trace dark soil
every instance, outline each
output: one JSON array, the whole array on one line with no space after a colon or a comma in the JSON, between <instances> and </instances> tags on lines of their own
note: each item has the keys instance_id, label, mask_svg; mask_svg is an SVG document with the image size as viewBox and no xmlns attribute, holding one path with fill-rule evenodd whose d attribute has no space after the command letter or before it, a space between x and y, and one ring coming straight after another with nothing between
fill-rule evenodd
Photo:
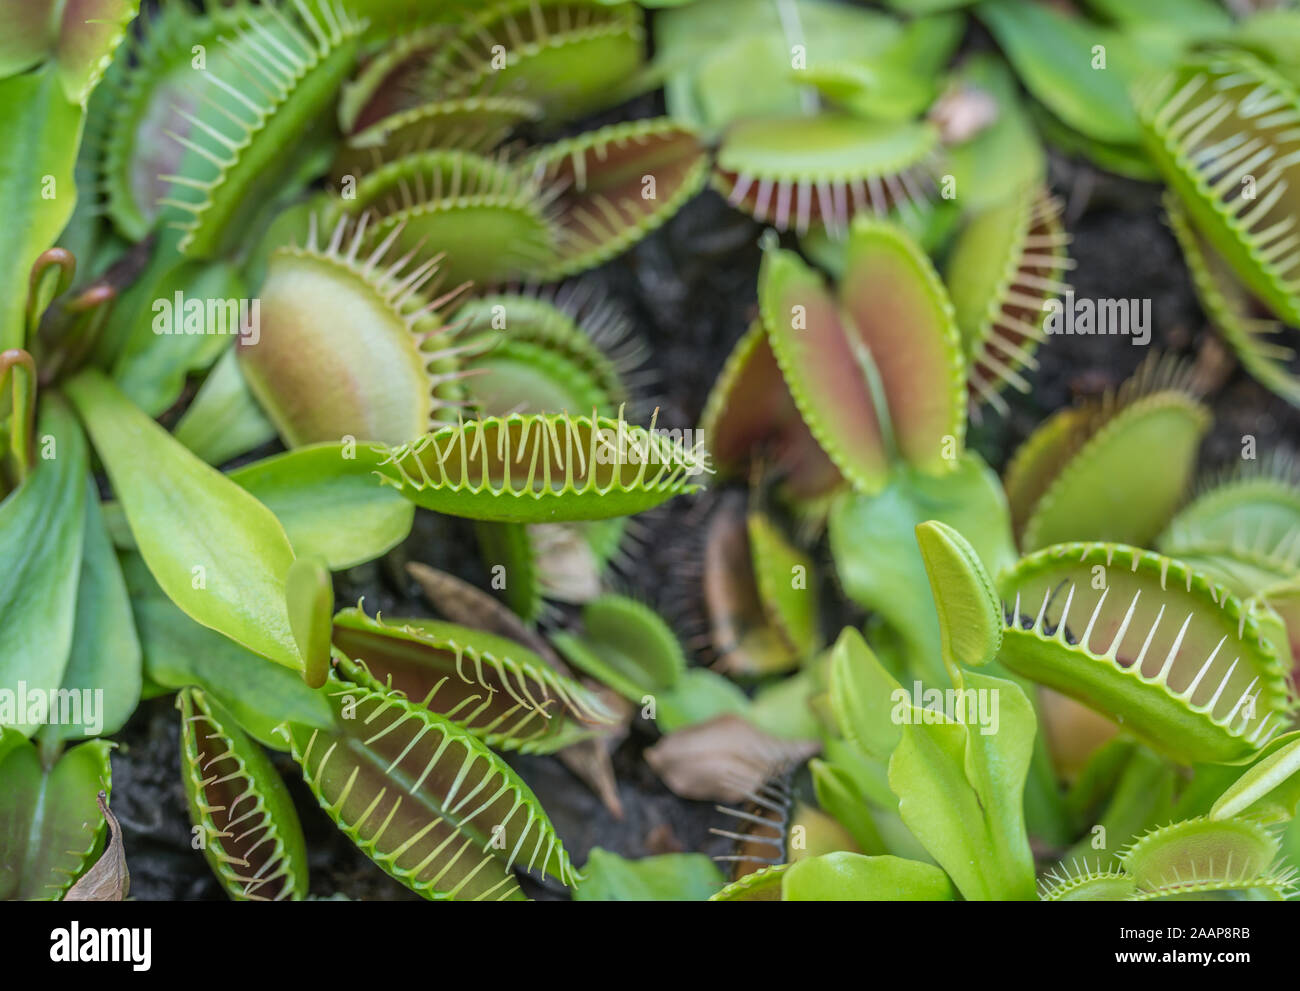
<instances>
[{"instance_id":1,"label":"dark soil","mask_svg":"<svg viewBox=\"0 0 1300 991\"><path fill-rule=\"evenodd\" d=\"M707 192L634 250L589 277L624 308L653 350L651 361L659 376L660 425L695 427L712 381L754 313L760 228ZM1208 358L1217 355L1174 240L1161 220L1157 188L1124 182L1056 161L1053 186L1069 201L1077 269L1070 277L1080 297L1151 298L1155 347L1194 357L1209 347ZM177 716L168 698L144 703L125 731L113 759L113 807L123 826L134 897L142 899L214 899L223 897L200 852L191 849L189 824L178 768ZM578 865L596 845L633 857L678 850L721 853L723 842L707 831L724 822L711 804L679 800L662 785L641 758L651 731L635 729L614 755L625 816L617 822L573 775L554 758L508 758L538 795ZM971 443L997 468L1047 412L1120 383L1149 352L1122 337L1056 338L1041 353L1033 395L1016 398L1010 417L988 416L972 433ZM471 529L465 523L420 512L410 539L385 559L353 570L337 581L340 606L364 596L368 609L399 615L431 614L402 567L407 560L420 560L486 586ZM311 853L313 895L393 899L414 898L355 850L318 808L288 757L275 756L299 808ZM1216 422L1202 452L1203 468L1237 459L1243 434L1255 434L1261 452L1300 440L1300 415L1234 368L1210 399ZM643 545L630 574L621 577L630 593L660 606L674 593L671 576L683 556L698 552L699 537L692 506L684 500L646 518Z\"/></svg>"}]
</instances>

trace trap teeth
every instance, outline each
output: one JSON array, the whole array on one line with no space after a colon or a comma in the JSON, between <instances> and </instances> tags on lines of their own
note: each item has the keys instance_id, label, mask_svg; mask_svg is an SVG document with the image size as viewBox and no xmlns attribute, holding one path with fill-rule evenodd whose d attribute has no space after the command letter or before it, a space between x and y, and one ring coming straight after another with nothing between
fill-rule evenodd
<instances>
[{"instance_id":1,"label":"trap teeth","mask_svg":"<svg viewBox=\"0 0 1300 991\"><path fill-rule=\"evenodd\" d=\"M1000 657L1010 669L1072 697L1119 722L1173 758L1185 761L1235 761L1256 752L1279 732L1291 703L1284 665L1243 602L1178 561L1122 545L1069 544L1050 547L1024 558L1003 580L1004 639ZM1026 628L1024 603L1037 608L1033 621Z\"/></svg>"}]
</instances>

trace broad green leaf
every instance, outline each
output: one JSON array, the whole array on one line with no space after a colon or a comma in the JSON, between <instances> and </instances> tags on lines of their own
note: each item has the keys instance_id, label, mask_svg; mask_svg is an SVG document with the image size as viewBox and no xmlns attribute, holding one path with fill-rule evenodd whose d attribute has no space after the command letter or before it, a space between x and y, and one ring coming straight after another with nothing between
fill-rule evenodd
<instances>
[{"instance_id":1,"label":"broad green leaf","mask_svg":"<svg viewBox=\"0 0 1300 991\"><path fill-rule=\"evenodd\" d=\"M51 724L41 734L55 740L113 734L122 727L135 709L141 696L142 657L131 611L131 602L103 520L97 491L92 480L86 479L84 539L80 576L76 594L76 618L70 654L61 689L81 693L83 719L79 725ZM94 700L94 710L86 709L87 699Z\"/></svg>"},{"instance_id":2,"label":"broad green leaf","mask_svg":"<svg viewBox=\"0 0 1300 991\"><path fill-rule=\"evenodd\" d=\"M861 748L870 758L886 760L900 741L901 727L892 717L896 701L895 693L903 690L896 680L885 670L858 631L848 626L843 631L831 651L829 696L832 709L841 734Z\"/></svg>"},{"instance_id":3,"label":"broad green leaf","mask_svg":"<svg viewBox=\"0 0 1300 991\"><path fill-rule=\"evenodd\" d=\"M56 0L0 0L0 22L6 27L0 37L0 77L10 77L39 64L46 58L55 41L57 27L55 13L57 5Z\"/></svg>"},{"instance_id":4,"label":"broad green leaf","mask_svg":"<svg viewBox=\"0 0 1300 991\"><path fill-rule=\"evenodd\" d=\"M977 15L994 36L1030 92L1068 125L1099 142L1136 145L1140 139L1137 119L1127 89L1141 66L1127 63L1119 55L1116 32L1068 16L1044 5L1020 0L983 0L976 9Z\"/></svg>"},{"instance_id":5,"label":"broad green leaf","mask_svg":"<svg viewBox=\"0 0 1300 991\"><path fill-rule=\"evenodd\" d=\"M332 626L334 596L330 574L324 562L317 558L300 558L293 561L286 578L286 596L291 629L304 662L304 680L311 688L319 688L325 682L330 666Z\"/></svg>"},{"instance_id":6,"label":"broad green leaf","mask_svg":"<svg viewBox=\"0 0 1300 991\"><path fill-rule=\"evenodd\" d=\"M324 443L303 447L238 468L227 476L269 509L280 521L297 556L321 556L335 572L377 558L402 541L410 532L415 506L390 487L381 485L374 472L381 459L365 444Z\"/></svg>"},{"instance_id":7,"label":"broad green leaf","mask_svg":"<svg viewBox=\"0 0 1300 991\"><path fill-rule=\"evenodd\" d=\"M69 749L50 770L43 768L35 746L19 738L12 730L0 730L0 859L0 900L57 900L94 861L102 840L105 824L95 799L100 790L111 791L111 772L108 755L112 745L97 739Z\"/></svg>"},{"instance_id":8,"label":"broad green leaf","mask_svg":"<svg viewBox=\"0 0 1300 991\"><path fill-rule=\"evenodd\" d=\"M334 719L325 694L308 687L300 676L284 667L266 663L265 659L190 619L164 595L138 553L128 552L121 556L123 574L130 592L136 625L143 652L146 678L164 691L196 686L228 708L239 726L265 746L287 751L285 738L273 730L283 721L327 729Z\"/></svg>"},{"instance_id":9,"label":"broad green leaf","mask_svg":"<svg viewBox=\"0 0 1300 991\"><path fill-rule=\"evenodd\" d=\"M947 720L942 713L927 714L922 709L910 708L910 723L902 727L901 739L889 763L889 782L899 799L899 812L902 820L935 860L945 869L966 900L995 900L1003 897L998 860L978 797L965 776L967 727Z\"/></svg>"},{"instance_id":10,"label":"broad green leaf","mask_svg":"<svg viewBox=\"0 0 1300 991\"><path fill-rule=\"evenodd\" d=\"M685 673L685 661L680 644L672 631L658 614L640 602L623 596L610 594L593 600L583 608L584 633L581 637L561 632L551 639L573 665L638 704L644 694L664 693L673 688Z\"/></svg>"},{"instance_id":11,"label":"broad green leaf","mask_svg":"<svg viewBox=\"0 0 1300 991\"><path fill-rule=\"evenodd\" d=\"M215 364L173 431L175 438L208 464L220 465L276 438L276 431L251 394L240 370L235 348L230 348Z\"/></svg>"},{"instance_id":12,"label":"broad green leaf","mask_svg":"<svg viewBox=\"0 0 1300 991\"><path fill-rule=\"evenodd\" d=\"M71 217L77 196L74 172L83 121L82 109L65 97L53 67L47 65L39 70L0 81L0 132L5 138L0 158L0 201L5 204L4 224L0 232L0 351L24 345L29 273L39 254L52 245Z\"/></svg>"},{"instance_id":13,"label":"broad green leaf","mask_svg":"<svg viewBox=\"0 0 1300 991\"><path fill-rule=\"evenodd\" d=\"M149 272L158 272L156 280L144 293L135 292L124 301L120 319L129 321L130 329L113 366L113 380L134 402L150 415L159 415L181 396L188 373L208 368L233 346L236 336L241 334L241 297L246 296L244 282L233 264L180 259L160 272L155 265ZM242 303L250 318L255 314L248 302ZM155 258L165 258L165 251L159 251Z\"/></svg>"},{"instance_id":14,"label":"broad green leaf","mask_svg":"<svg viewBox=\"0 0 1300 991\"><path fill-rule=\"evenodd\" d=\"M188 616L275 662L300 671L304 664L289 626L284 581L295 555L283 527L270 511L242 488L194 456L137 408L101 373L89 369L72 380L66 387L89 432L129 522L139 550L163 590Z\"/></svg>"},{"instance_id":15,"label":"broad green leaf","mask_svg":"<svg viewBox=\"0 0 1300 991\"><path fill-rule=\"evenodd\" d=\"M28 722L29 713L11 710L23 708L20 689L50 692L59 688L68 664L76 620L86 509L87 450L84 436L70 410L56 393L44 398L38 428L36 466L29 478L0 504L0 615L3 619L3 643L0 659L0 726L9 725L28 737L48 715L35 712L41 718Z\"/></svg>"},{"instance_id":16,"label":"broad green leaf","mask_svg":"<svg viewBox=\"0 0 1300 991\"><path fill-rule=\"evenodd\" d=\"M908 706L895 710L903 724L901 739L889 763L889 784L899 799L899 814L910 830L951 877L967 900L1032 900L1035 896L1034 861L1024 823L1023 789L1033 750L1036 716L1026 696L1014 682L966 671L957 687L943 700L946 711Z\"/></svg>"},{"instance_id":17,"label":"broad green leaf","mask_svg":"<svg viewBox=\"0 0 1300 991\"><path fill-rule=\"evenodd\" d=\"M966 775L983 809L996 862L999 898L1033 899L1035 892L1035 867L1025 823L1024 789L1033 753L1037 724L1036 714L1024 691L1013 681L967 670L958 685L965 699L967 741L965 765ZM972 691L982 719L978 723L971 720Z\"/></svg>"},{"instance_id":18,"label":"broad green leaf","mask_svg":"<svg viewBox=\"0 0 1300 991\"><path fill-rule=\"evenodd\" d=\"M629 859L595 846L584 868L584 879L577 885L573 895L574 901L706 901L725 885L725 879L711 859L699 853L669 854L638 859Z\"/></svg>"},{"instance_id":19,"label":"broad green leaf","mask_svg":"<svg viewBox=\"0 0 1300 991\"><path fill-rule=\"evenodd\" d=\"M1230 30L1235 22L1227 9L1229 5L1219 3L1214 0L1143 0L1136 2L1129 0L1085 0L1085 6L1094 14L1121 27L1158 24L1210 35Z\"/></svg>"},{"instance_id":20,"label":"broad green leaf","mask_svg":"<svg viewBox=\"0 0 1300 991\"><path fill-rule=\"evenodd\" d=\"M852 778L846 771L819 759L811 759L809 765L818 805L835 819L852 837L859 851L871 855L886 854L887 849L872 817L870 807L854 785Z\"/></svg>"},{"instance_id":21,"label":"broad green leaf","mask_svg":"<svg viewBox=\"0 0 1300 991\"><path fill-rule=\"evenodd\" d=\"M677 119L713 132L738 119L803 112L814 93L791 73L791 49L782 15L788 11L769 0L699 0L654 18L655 78L665 78L665 96L668 112ZM820 0L802 0L798 5L799 28L811 69L824 62L866 58L879 53L900 36L900 24L880 11Z\"/></svg>"},{"instance_id":22,"label":"broad green leaf","mask_svg":"<svg viewBox=\"0 0 1300 991\"><path fill-rule=\"evenodd\" d=\"M802 860L792 865L782 876L782 893L784 901L953 901L957 893L945 872L932 865L892 856L872 856L840 851Z\"/></svg>"}]
</instances>

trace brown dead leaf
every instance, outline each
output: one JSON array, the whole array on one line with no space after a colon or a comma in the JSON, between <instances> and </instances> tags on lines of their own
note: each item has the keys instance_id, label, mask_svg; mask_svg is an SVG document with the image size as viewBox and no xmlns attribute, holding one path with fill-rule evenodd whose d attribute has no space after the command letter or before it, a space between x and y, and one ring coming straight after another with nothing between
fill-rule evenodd
<instances>
[{"instance_id":1,"label":"brown dead leaf","mask_svg":"<svg viewBox=\"0 0 1300 991\"><path fill-rule=\"evenodd\" d=\"M781 739L758 729L740 716L727 714L670 734L645 752L646 761L672 791L684 798L736 803L755 792L772 776L803 762L820 751L822 745L818 741Z\"/></svg>"},{"instance_id":2,"label":"brown dead leaf","mask_svg":"<svg viewBox=\"0 0 1300 991\"><path fill-rule=\"evenodd\" d=\"M106 804L106 793L101 790L97 796L97 803L109 827L110 839L101 857L69 890L64 897L64 901L124 901L129 891L130 882L119 823Z\"/></svg>"},{"instance_id":3,"label":"brown dead leaf","mask_svg":"<svg viewBox=\"0 0 1300 991\"><path fill-rule=\"evenodd\" d=\"M599 735L557 751L556 755L567 768L593 791L616 820L623 820L624 810L618 792L611 756L613 752L626 737L635 707L607 688L594 682L583 682L595 692L610 711L618 714L617 721Z\"/></svg>"},{"instance_id":4,"label":"brown dead leaf","mask_svg":"<svg viewBox=\"0 0 1300 991\"><path fill-rule=\"evenodd\" d=\"M428 599L449 621L511 639L535 652L559 673L571 677L571 670L559 657L546 640L517 615L495 597L458 577L417 562L410 562L406 566L408 572L417 582Z\"/></svg>"}]
</instances>

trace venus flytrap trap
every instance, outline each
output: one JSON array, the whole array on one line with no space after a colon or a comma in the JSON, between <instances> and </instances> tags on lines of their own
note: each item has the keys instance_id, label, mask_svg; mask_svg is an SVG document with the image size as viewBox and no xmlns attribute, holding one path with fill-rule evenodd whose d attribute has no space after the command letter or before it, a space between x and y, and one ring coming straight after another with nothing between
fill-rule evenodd
<instances>
[{"instance_id":1,"label":"venus flytrap trap","mask_svg":"<svg viewBox=\"0 0 1300 991\"><path fill-rule=\"evenodd\" d=\"M561 675L530 649L505 638L454 624L428 620L372 620L359 610L346 610L335 617L333 640L341 673L354 683L399 690L408 698L459 723L494 748L532 753L548 753L573 743L615 720L595 693L572 679Z\"/></svg>"},{"instance_id":2,"label":"venus flytrap trap","mask_svg":"<svg viewBox=\"0 0 1300 991\"><path fill-rule=\"evenodd\" d=\"M261 750L242 731L233 717L215 700L192 688L177 694L177 706L181 713L181 745L182 775L191 816L201 848L226 892L235 900L276 900L305 898L307 888L306 848L298 818L281 779Z\"/></svg>"},{"instance_id":3,"label":"venus flytrap trap","mask_svg":"<svg viewBox=\"0 0 1300 991\"><path fill-rule=\"evenodd\" d=\"M499 900L523 897L510 869L517 863L571 885L578 877L549 820L524 782L468 730L395 692L334 680L325 689L336 718L328 731L290 722L281 727L307 783L330 818L381 868L417 893L431 899Z\"/></svg>"},{"instance_id":4,"label":"venus flytrap trap","mask_svg":"<svg viewBox=\"0 0 1300 991\"><path fill-rule=\"evenodd\" d=\"M1073 263L1064 252L1069 239L1060 222L1061 205L1044 190L1028 187L974 215L954 242L945 272L945 283L951 295L968 368L968 386L972 404L986 402L1003 415L1010 409L1000 392L1007 385L1024 394L1031 388L1023 373L1037 368L1033 352L1046 335L1044 324L1052 302L1070 287L1060 280Z\"/></svg>"},{"instance_id":5,"label":"venus flytrap trap","mask_svg":"<svg viewBox=\"0 0 1300 991\"><path fill-rule=\"evenodd\" d=\"M1013 670L1073 696L1124 722L1125 727L1173 758L1188 761L1234 761L1256 752L1284 727L1293 706L1285 668L1244 603L1181 562L1121 545L1075 544L1050 547L1025 558L1001 580L1006 629L1000 658Z\"/></svg>"},{"instance_id":6,"label":"venus flytrap trap","mask_svg":"<svg viewBox=\"0 0 1300 991\"><path fill-rule=\"evenodd\" d=\"M1019 542L1025 551L1075 539L1111 540L1141 545L1153 539L1182 500L1193 474L1196 451L1210 420L1201 402L1194 369L1174 359L1151 357L1118 390L1088 404L1054 413L1022 444L1005 471L1004 484ZM1111 504L1096 492L1095 479L1123 479L1123 485L1108 490L1123 502Z\"/></svg>"}]
</instances>

